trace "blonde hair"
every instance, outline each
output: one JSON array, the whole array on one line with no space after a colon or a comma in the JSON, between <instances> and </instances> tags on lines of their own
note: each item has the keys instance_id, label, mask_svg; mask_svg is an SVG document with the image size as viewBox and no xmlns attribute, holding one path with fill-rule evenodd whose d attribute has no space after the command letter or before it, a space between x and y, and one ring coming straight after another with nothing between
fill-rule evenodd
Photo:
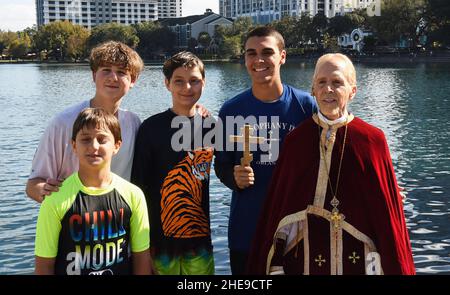
<instances>
[{"instance_id":1,"label":"blonde hair","mask_svg":"<svg viewBox=\"0 0 450 295\"><path fill-rule=\"evenodd\" d=\"M339 53L328 53L330 54L325 54L323 55L317 60L313 77L313 86L317 77L318 69L325 63L330 61L331 60L338 59L344 63L345 67L345 75L347 79L347 80L351 86L356 86L356 71L354 66L351 60L346 55Z\"/></svg>"},{"instance_id":2,"label":"blonde hair","mask_svg":"<svg viewBox=\"0 0 450 295\"><path fill-rule=\"evenodd\" d=\"M132 81L136 81L138 77L144 66L143 62L141 58L137 52L125 44L121 42L113 41L109 41L99 45L92 49L90 56L90 66L92 71L96 72L99 67L103 66L114 65L122 67L129 71L131 76Z\"/></svg>"}]
</instances>

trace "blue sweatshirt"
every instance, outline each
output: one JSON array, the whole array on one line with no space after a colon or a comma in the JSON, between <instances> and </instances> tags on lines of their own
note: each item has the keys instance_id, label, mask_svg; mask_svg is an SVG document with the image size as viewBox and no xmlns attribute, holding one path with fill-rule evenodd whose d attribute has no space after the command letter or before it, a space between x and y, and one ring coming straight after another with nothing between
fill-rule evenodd
<instances>
[{"instance_id":1,"label":"blue sweatshirt","mask_svg":"<svg viewBox=\"0 0 450 295\"><path fill-rule=\"evenodd\" d=\"M243 155L243 143L230 144L232 148L225 151L216 150L215 171L218 178L228 187L232 190L232 197L228 232L229 248L236 251L249 251L260 213L280 150L284 137L300 123L311 116L316 110L316 104L313 98L307 93L287 85L283 84L283 92L279 99L273 102L262 102L253 95L251 88L243 92L224 103L219 113L219 117L222 121L223 127L223 144L226 145L230 135L241 135L241 128L244 123L251 125L254 130L252 136L264 137L264 142L260 144L251 144L250 148L253 155L252 167L255 175L255 184L243 190L237 187L233 174L233 167L240 164L240 160ZM226 122L228 116L228 129Z\"/></svg>"}]
</instances>

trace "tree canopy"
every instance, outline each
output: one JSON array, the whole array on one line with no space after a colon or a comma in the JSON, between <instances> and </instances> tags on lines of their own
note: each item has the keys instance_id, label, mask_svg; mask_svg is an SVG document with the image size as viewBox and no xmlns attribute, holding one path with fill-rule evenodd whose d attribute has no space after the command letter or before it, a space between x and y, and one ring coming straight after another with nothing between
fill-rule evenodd
<instances>
[{"instance_id":1,"label":"tree canopy","mask_svg":"<svg viewBox=\"0 0 450 295\"><path fill-rule=\"evenodd\" d=\"M374 51L380 45L396 46L401 43L415 49L421 44L431 48L444 48L450 46L450 1L444 0L382 0L381 15L369 17L366 10L357 10L327 19L322 13L311 16L308 12L297 16L288 16L268 24L276 29L284 36L287 49L291 52L300 53L310 50L321 52L325 50L338 50L337 39L344 34L350 34L354 29L359 28L372 32L372 36L365 38L366 50ZM67 60L82 60L87 57L90 49L99 43L109 40L120 41L136 49L143 58L149 59L173 53L177 49L177 35L169 28L158 22L146 22L130 25L109 23L97 26L91 30L67 21L57 21L38 27L28 28L20 32L0 31L0 55L16 58L25 58L30 53L62 61ZM201 54L212 44L216 53L223 57L237 57L241 55L247 33L256 26L250 17L240 17L230 26L217 25L213 36L206 32L201 32L198 37L188 40L188 49Z\"/></svg>"}]
</instances>

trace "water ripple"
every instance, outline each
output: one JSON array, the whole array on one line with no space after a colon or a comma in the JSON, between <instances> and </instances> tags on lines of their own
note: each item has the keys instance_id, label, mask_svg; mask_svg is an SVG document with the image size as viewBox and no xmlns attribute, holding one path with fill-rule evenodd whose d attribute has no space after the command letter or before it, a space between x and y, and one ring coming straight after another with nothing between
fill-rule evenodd
<instances>
[{"instance_id":1,"label":"water ripple","mask_svg":"<svg viewBox=\"0 0 450 295\"><path fill-rule=\"evenodd\" d=\"M364 120L382 129L387 138L399 184L406 189L407 199L404 205L406 220L410 235L415 264L419 274L450 273L449 247L450 243L450 189L450 128L448 94L450 90L450 70L445 66L425 65L401 66L375 65L357 65L358 81L358 92L350 107L351 111ZM0 129L0 195L0 274L27 274L33 272L35 227L39 206L24 195L24 188L37 143L49 120L59 111L82 100L91 98L95 91L88 66L0 65L0 100L2 104L2 117ZM161 66L146 66L138 82L123 101L123 107L134 111L143 119L152 114L166 110L172 102L164 86ZM249 86L249 80L244 66L237 64L206 64L207 84L201 101L214 115L227 99ZM212 173L210 189L211 209L211 228L217 274L230 274L227 234L231 194ZM282 72L283 81L302 89L310 89L313 65L308 63L299 64L291 63L284 66ZM66 85L70 80L70 88Z\"/></svg>"}]
</instances>

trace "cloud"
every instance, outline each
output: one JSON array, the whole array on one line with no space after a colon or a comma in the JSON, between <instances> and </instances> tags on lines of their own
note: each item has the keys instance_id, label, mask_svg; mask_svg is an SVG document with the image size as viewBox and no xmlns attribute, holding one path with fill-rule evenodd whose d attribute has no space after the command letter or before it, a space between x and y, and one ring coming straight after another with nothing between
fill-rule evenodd
<instances>
[{"instance_id":1,"label":"cloud","mask_svg":"<svg viewBox=\"0 0 450 295\"><path fill-rule=\"evenodd\" d=\"M26 4L19 4L2 4L0 11L0 29L3 30L19 31L31 26L36 23L36 14L34 5Z\"/></svg>"}]
</instances>

